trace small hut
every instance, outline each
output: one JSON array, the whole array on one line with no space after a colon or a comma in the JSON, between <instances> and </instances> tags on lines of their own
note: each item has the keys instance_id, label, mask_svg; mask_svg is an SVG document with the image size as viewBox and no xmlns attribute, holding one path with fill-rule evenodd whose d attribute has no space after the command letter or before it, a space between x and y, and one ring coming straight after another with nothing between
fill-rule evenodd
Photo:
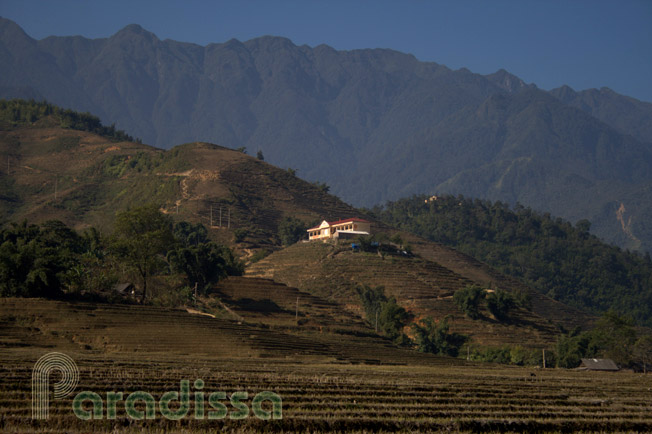
<instances>
[{"instance_id":1,"label":"small hut","mask_svg":"<svg viewBox=\"0 0 652 434\"><path fill-rule=\"evenodd\" d=\"M583 370L598 371L618 371L619 369L615 362L610 359L600 359L594 358L590 359L581 359L582 362L579 368Z\"/></svg>"},{"instance_id":2,"label":"small hut","mask_svg":"<svg viewBox=\"0 0 652 434\"><path fill-rule=\"evenodd\" d=\"M136 296L136 289L133 283L119 283L115 285L114 284L113 291L123 296L134 297Z\"/></svg>"}]
</instances>

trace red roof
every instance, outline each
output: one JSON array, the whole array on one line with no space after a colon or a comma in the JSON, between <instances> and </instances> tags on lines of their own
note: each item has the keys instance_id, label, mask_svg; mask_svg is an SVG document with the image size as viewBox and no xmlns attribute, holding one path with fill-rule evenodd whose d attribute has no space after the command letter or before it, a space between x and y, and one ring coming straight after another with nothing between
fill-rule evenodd
<instances>
[{"instance_id":1,"label":"red roof","mask_svg":"<svg viewBox=\"0 0 652 434\"><path fill-rule=\"evenodd\" d=\"M328 221L329 225L333 225L340 224L348 222L356 222L369 223L369 221L355 217L352 218L340 220L333 222L329 222Z\"/></svg>"}]
</instances>

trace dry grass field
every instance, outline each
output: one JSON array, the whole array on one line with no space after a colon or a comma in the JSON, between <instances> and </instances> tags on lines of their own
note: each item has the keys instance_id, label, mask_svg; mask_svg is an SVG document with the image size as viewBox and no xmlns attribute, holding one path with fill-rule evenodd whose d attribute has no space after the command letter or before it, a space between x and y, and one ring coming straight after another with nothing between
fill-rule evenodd
<instances>
[{"instance_id":1,"label":"dry grass field","mask_svg":"<svg viewBox=\"0 0 652 434\"><path fill-rule=\"evenodd\" d=\"M476 364L457 359L430 356L396 348L378 339L331 333L302 332L197 315L177 310L138 306L77 304L39 300L4 299L0 307L0 431L12 433L165 432L501 432L652 432L652 376L625 372L603 373ZM154 420L133 420L125 414L124 402L118 402L116 420L107 419L106 406L101 419L84 421L76 417L72 409L73 396L82 391L96 391L107 406L107 392L123 392L125 398L135 390L150 393L157 402L167 391L179 391L181 379L190 381L189 414L176 422L162 416L157 406ZM80 371L78 386L69 397L50 400L48 421L31 419L32 389L32 370L39 356L58 350L72 357ZM241 401L251 410L252 397L263 391L272 391L282 398L282 420L261 420L251 413L244 419L231 419L229 415L237 410L228 401L234 392L248 392L248 399ZM226 392L227 416L219 420L197 419L194 380L204 380L203 393ZM59 381L55 370L50 383Z\"/></svg>"},{"instance_id":2,"label":"dry grass field","mask_svg":"<svg viewBox=\"0 0 652 434\"><path fill-rule=\"evenodd\" d=\"M195 407L191 391L190 410L187 417L179 421L166 420L159 412L154 420L136 421L127 418L122 407L118 403L116 420L81 421L72 412L72 397L51 402L49 420L31 421L31 368L39 353L3 353L0 428L4 432L39 432L62 433L100 432L252 432L256 431L279 432L395 432L648 432L652 429L651 376L627 373L595 373L486 366L460 366L436 360L426 364L405 366L387 365L344 365L314 360L289 360L224 359L208 357L167 357L144 354L115 354L93 357L71 354L80 369L80 382L77 390L92 390L104 397L107 391L147 391L157 399L166 391L179 390L180 380L203 379L205 392L223 391L228 394L246 390L250 397L261 391L273 391L282 397L282 419L265 421L252 416L242 420L198 420L193 417Z\"/></svg>"}]
</instances>

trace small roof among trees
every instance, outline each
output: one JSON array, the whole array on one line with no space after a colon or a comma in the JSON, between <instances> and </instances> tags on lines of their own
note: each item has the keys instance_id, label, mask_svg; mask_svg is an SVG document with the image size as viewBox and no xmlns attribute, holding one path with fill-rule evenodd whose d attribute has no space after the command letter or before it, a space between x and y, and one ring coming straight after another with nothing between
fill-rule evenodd
<instances>
[{"instance_id":1,"label":"small roof among trees","mask_svg":"<svg viewBox=\"0 0 652 434\"><path fill-rule=\"evenodd\" d=\"M133 284L131 283L119 283L115 285L114 284L113 290L119 293L123 293L124 294L133 292L135 288Z\"/></svg>"},{"instance_id":2,"label":"small roof among trees","mask_svg":"<svg viewBox=\"0 0 652 434\"><path fill-rule=\"evenodd\" d=\"M580 367L582 369L590 370L607 371L618 371L619 369L615 362L613 360L609 359L583 358Z\"/></svg>"}]
</instances>

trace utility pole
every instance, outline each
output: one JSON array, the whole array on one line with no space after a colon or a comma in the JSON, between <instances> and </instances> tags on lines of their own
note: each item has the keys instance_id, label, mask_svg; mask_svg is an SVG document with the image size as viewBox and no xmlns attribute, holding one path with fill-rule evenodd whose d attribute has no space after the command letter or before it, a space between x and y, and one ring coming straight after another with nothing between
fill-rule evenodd
<instances>
[{"instance_id":1,"label":"utility pole","mask_svg":"<svg viewBox=\"0 0 652 434\"><path fill-rule=\"evenodd\" d=\"M299 301L299 297L298 295L296 300L295 317L295 321L298 325L298 309Z\"/></svg>"},{"instance_id":2,"label":"utility pole","mask_svg":"<svg viewBox=\"0 0 652 434\"><path fill-rule=\"evenodd\" d=\"M375 331L377 334L378 330L378 316L379 312L377 308L375 318Z\"/></svg>"}]
</instances>

